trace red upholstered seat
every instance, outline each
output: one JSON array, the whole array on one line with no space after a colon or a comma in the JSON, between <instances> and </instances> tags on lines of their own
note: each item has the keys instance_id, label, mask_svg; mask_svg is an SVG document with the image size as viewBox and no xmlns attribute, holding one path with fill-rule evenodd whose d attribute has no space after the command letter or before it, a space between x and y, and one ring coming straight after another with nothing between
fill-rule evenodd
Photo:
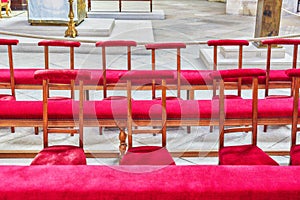
<instances>
[{"instance_id":1,"label":"red upholstered seat","mask_svg":"<svg viewBox=\"0 0 300 200\"><path fill-rule=\"evenodd\" d=\"M139 147L134 147L129 149L120 162L120 165L175 165L175 162L166 148L157 146L141 146Z\"/></svg>"},{"instance_id":2,"label":"red upholstered seat","mask_svg":"<svg viewBox=\"0 0 300 200\"><path fill-rule=\"evenodd\" d=\"M224 147L219 150L219 164L222 165L278 165L278 163L277 163L258 147L253 145L243 145L241 146L230 146Z\"/></svg>"},{"instance_id":3,"label":"red upholstered seat","mask_svg":"<svg viewBox=\"0 0 300 200\"><path fill-rule=\"evenodd\" d=\"M285 72L287 70L270 70L269 79L271 81L291 81L291 78L289 77L288 76Z\"/></svg>"},{"instance_id":4,"label":"red upholstered seat","mask_svg":"<svg viewBox=\"0 0 300 200\"><path fill-rule=\"evenodd\" d=\"M66 145L63 145L59 146L53 146L45 148L37 154L37 155L32 162L31 165L86 165L86 157L82 148L74 146Z\"/></svg>"},{"instance_id":5,"label":"red upholstered seat","mask_svg":"<svg viewBox=\"0 0 300 200\"><path fill-rule=\"evenodd\" d=\"M213 83L213 79L211 78L210 73L213 71L211 70L181 70L181 84L184 85L188 84L191 85L210 85Z\"/></svg>"},{"instance_id":6,"label":"red upholstered seat","mask_svg":"<svg viewBox=\"0 0 300 200\"><path fill-rule=\"evenodd\" d=\"M294 145L291 147L290 154L290 165L300 165L300 145Z\"/></svg>"}]
</instances>

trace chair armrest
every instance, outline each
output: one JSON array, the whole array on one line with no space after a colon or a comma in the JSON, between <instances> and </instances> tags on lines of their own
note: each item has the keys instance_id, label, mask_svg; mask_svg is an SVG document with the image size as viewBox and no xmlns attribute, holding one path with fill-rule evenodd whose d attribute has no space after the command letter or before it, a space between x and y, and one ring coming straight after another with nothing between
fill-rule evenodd
<instances>
[{"instance_id":1,"label":"chair armrest","mask_svg":"<svg viewBox=\"0 0 300 200\"><path fill-rule=\"evenodd\" d=\"M15 39L0 39L0 45L17 45L19 42L19 40Z\"/></svg>"},{"instance_id":2,"label":"chair armrest","mask_svg":"<svg viewBox=\"0 0 300 200\"><path fill-rule=\"evenodd\" d=\"M129 47L133 46L137 46L137 42L128 40L111 40L107 41L100 41L96 42L95 46L98 47L112 47L125 46Z\"/></svg>"},{"instance_id":3,"label":"chair armrest","mask_svg":"<svg viewBox=\"0 0 300 200\"><path fill-rule=\"evenodd\" d=\"M262 42L262 44L268 45L275 44L290 45L296 45L300 44L300 39L296 39L282 38L278 38L274 39L269 39L260 41Z\"/></svg>"},{"instance_id":4,"label":"chair armrest","mask_svg":"<svg viewBox=\"0 0 300 200\"><path fill-rule=\"evenodd\" d=\"M81 43L76 41L72 41L56 40L43 40L38 43L38 46L50 46L65 47L80 47Z\"/></svg>"},{"instance_id":5,"label":"chair armrest","mask_svg":"<svg viewBox=\"0 0 300 200\"><path fill-rule=\"evenodd\" d=\"M210 46L231 46L240 45L244 45L248 46L249 45L249 41L245 40L235 40L229 39L226 39L222 40L211 40L207 41L207 45Z\"/></svg>"},{"instance_id":6,"label":"chair armrest","mask_svg":"<svg viewBox=\"0 0 300 200\"><path fill-rule=\"evenodd\" d=\"M178 43L172 42L170 43L154 43L146 44L145 47L147 50L154 49L173 49L182 48L186 48L186 44L184 43L176 42Z\"/></svg>"}]
</instances>

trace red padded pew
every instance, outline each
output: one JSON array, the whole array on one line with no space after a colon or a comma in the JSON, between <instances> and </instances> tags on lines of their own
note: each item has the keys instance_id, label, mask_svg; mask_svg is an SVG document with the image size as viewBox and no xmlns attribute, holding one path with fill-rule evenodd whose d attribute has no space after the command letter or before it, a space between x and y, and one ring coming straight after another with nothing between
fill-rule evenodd
<instances>
[{"instance_id":1,"label":"red padded pew","mask_svg":"<svg viewBox=\"0 0 300 200\"><path fill-rule=\"evenodd\" d=\"M38 200L47 198L48 200L81 199L89 200L104 199L122 199L126 200L137 199L151 200L158 199L187 200L191 199L196 200L209 200L213 199L217 200L262 199L282 200L291 199L298 199L300 192L300 168L292 166L68 166L0 166L0 199L20 200L27 199Z\"/></svg>"}]
</instances>

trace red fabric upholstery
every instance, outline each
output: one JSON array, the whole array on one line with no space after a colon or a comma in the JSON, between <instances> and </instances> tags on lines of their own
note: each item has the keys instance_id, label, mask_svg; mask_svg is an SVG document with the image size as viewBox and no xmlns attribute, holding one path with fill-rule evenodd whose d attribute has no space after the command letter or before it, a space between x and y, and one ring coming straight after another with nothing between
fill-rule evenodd
<instances>
[{"instance_id":1,"label":"red fabric upholstery","mask_svg":"<svg viewBox=\"0 0 300 200\"><path fill-rule=\"evenodd\" d=\"M276 44L291 45L295 45L300 44L300 39L286 38L277 38L273 39L269 39L260 41L263 43L261 44L267 44L265 45L272 44Z\"/></svg>"},{"instance_id":2,"label":"red fabric upholstery","mask_svg":"<svg viewBox=\"0 0 300 200\"><path fill-rule=\"evenodd\" d=\"M1 0L2 3L7 3L9 1L7 0Z\"/></svg>"},{"instance_id":3,"label":"red fabric upholstery","mask_svg":"<svg viewBox=\"0 0 300 200\"><path fill-rule=\"evenodd\" d=\"M251 145L243 145L241 146L232 146L224 147L219 150L219 164L222 165L279 165L275 161L259 148L257 146Z\"/></svg>"},{"instance_id":4,"label":"red fabric upholstery","mask_svg":"<svg viewBox=\"0 0 300 200\"><path fill-rule=\"evenodd\" d=\"M187 100L174 99L170 100L167 100L167 119L210 119L214 113L218 113L218 100ZM127 119L127 101L125 98L120 100L84 101L84 111L85 119L93 118L96 119ZM42 101L3 101L0 105L0 119L42 119ZM258 118L291 117L293 109L293 99L291 98L281 98L261 99L258 103ZM161 119L161 100L133 100L132 105L133 119ZM49 101L49 119L72 119L78 116L78 101L74 101L69 99L57 101ZM247 118L251 118L252 114L252 99L238 99L234 98L225 100L225 106L226 118L238 119Z\"/></svg>"},{"instance_id":5,"label":"red fabric upholstery","mask_svg":"<svg viewBox=\"0 0 300 200\"><path fill-rule=\"evenodd\" d=\"M45 148L36 155L36 156L31 163L31 165L86 165L86 158L83 149L75 146L66 145L63 145L59 146L53 146Z\"/></svg>"},{"instance_id":6,"label":"red fabric upholstery","mask_svg":"<svg viewBox=\"0 0 300 200\"><path fill-rule=\"evenodd\" d=\"M19 40L15 39L4 39L0 38L0 45L17 45L19 42ZM4 2L4 3L8 1L8 0L3 1L3 0L1 1Z\"/></svg>"},{"instance_id":7,"label":"red fabric upholstery","mask_svg":"<svg viewBox=\"0 0 300 200\"><path fill-rule=\"evenodd\" d=\"M173 72L169 70L161 70L157 71L147 70L131 70L133 71L128 71L128 72L124 74L120 74L119 78L122 80L140 80L144 83L152 83L153 78L154 79L156 80L169 79L174 79L174 72Z\"/></svg>"},{"instance_id":8,"label":"red fabric upholstery","mask_svg":"<svg viewBox=\"0 0 300 200\"><path fill-rule=\"evenodd\" d=\"M82 199L88 200L105 199L117 199L130 200L134 199L145 200L156 200L160 199L169 200L238 200L242 199L246 200L269 199L276 200L299 199L300 178L300 168L297 166L201 166L130 166L91 166L83 165L79 166L65 165L63 166L0 166L0 199L19 200L29 199L34 200L42 199L53 200L59 200Z\"/></svg>"},{"instance_id":9,"label":"red fabric upholstery","mask_svg":"<svg viewBox=\"0 0 300 200\"><path fill-rule=\"evenodd\" d=\"M166 148L157 146L143 146L139 147L134 147L128 150L120 162L120 165L175 165L175 163L172 157Z\"/></svg>"},{"instance_id":10,"label":"red fabric upholstery","mask_svg":"<svg viewBox=\"0 0 300 200\"><path fill-rule=\"evenodd\" d=\"M110 40L106 41L100 41L96 42L95 46L98 47L112 47L116 46L114 47L121 46L137 46L137 42L128 40Z\"/></svg>"},{"instance_id":11,"label":"red fabric upholstery","mask_svg":"<svg viewBox=\"0 0 300 200\"><path fill-rule=\"evenodd\" d=\"M213 79L211 78L210 73L213 71L211 70L181 70L180 75L181 73L181 84L183 85L187 84L194 85L209 85L213 83ZM176 84L176 79L175 82Z\"/></svg>"},{"instance_id":12,"label":"red fabric upholstery","mask_svg":"<svg viewBox=\"0 0 300 200\"><path fill-rule=\"evenodd\" d=\"M290 76L289 78L285 71L287 70L270 70L269 76L269 80L272 81L291 81L291 80Z\"/></svg>"},{"instance_id":13,"label":"red fabric upholstery","mask_svg":"<svg viewBox=\"0 0 300 200\"><path fill-rule=\"evenodd\" d=\"M249 43L247 40L236 40L226 39L224 40L211 40L207 41L208 46L224 46L228 45L226 46L237 45L247 45L248 47Z\"/></svg>"},{"instance_id":14,"label":"red fabric upholstery","mask_svg":"<svg viewBox=\"0 0 300 200\"><path fill-rule=\"evenodd\" d=\"M128 98L125 96L112 96L108 97L103 99L104 100L125 100Z\"/></svg>"},{"instance_id":15,"label":"red fabric upholstery","mask_svg":"<svg viewBox=\"0 0 300 200\"><path fill-rule=\"evenodd\" d=\"M48 69L46 70L37 70L34 74L34 78L36 79L40 79L59 80L73 80L77 79L82 80L90 80L91 78L91 73L87 71L79 70L71 70L53 69Z\"/></svg>"},{"instance_id":16,"label":"red fabric upholstery","mask_svg":"<svg viewBox=\"0 0 300 200\"><path fill-rule=\"evenodd\" d=\"M0 94L0 101L9 101L16 100L14 96L5 94Z\"/></svg>"},{"instance_id":17,"label":"red fabric upholstery","mask_svg":"<svg viewBox=\"0 0 300 200\"><path fill-rule=\"evenodd\" d=\"M217 79L226 78L230 78L247 77L254 77L265 76L265 70L259 69L231 69L229 70L222 70L214 71L210 74L212 78Z\"/></svg>"},{"instance_id":18,"label":"red fabric upholstery","mask_svg":"<svg viewBox=\"0 0 300 200\"><path fill-rule=\"evenodd\" d=\"M235 95L225 95L225 98L228 99L242 99L242 97ZM219 97L221 96L217 95L212 98L214 99L219 99Z\"/></svg>"},{"instance_id":19,"label":"red fabric upholstery","mask_svg":"<svg viewBox=\"0 0 300 200\"><path fill-rule=\"evenodd\" d=\"M164 43L156 43L146 44L145 47L147 50L152 49L173 49L182 48L186 48L186 44L185 43L177 42L169 42L171 43L166 42Z\"/></svg>"},{"instance_id":20,"label":"red fabric upholstery","mask_svg":"<svg viewBox=\"0 0 300 200\"><path fill-rule=\"evenodd\" d=\"M35 70L36 71L41 69L14 69L14 72L15 84L22 84L37 85L41 85L42 83L42 81L40 80L36 80L34 77ZM0 82L10 82L10 73L9 69L0 69Z\"/></svg>"},{"instance_id":21,"label":"red fabric upholstery","mask_svg":"<svg viewBox=\"0 0 300 200\"><path fill-rule=\"evenodd\" d=\"M291 147L290 154L290 165L300 165L300 145L294 145Z\"/></svg>"},{"instance_id":22,"label":"red fabric upholstery","mask_svg":"<svg viewBox=\"0 0 300 200\"><path fill-rule=\"evenodd\" d=\"M299 77L300 75L300 69L289 69L285 71L286 75L290 77Z\"/></svg>"},{"instance_id":23,"label":"red fabric upholstery","mask_svg":"<svg viewBox=\"0 0 300 200\"><path fill-rule=\"evenodd\" d=\"M43 40L38 43L38 46L51 46L66 47L80 47L81 43L76 41L69 41L65 40L67 41L61 40Z\"/></svg>"}]
</instances>

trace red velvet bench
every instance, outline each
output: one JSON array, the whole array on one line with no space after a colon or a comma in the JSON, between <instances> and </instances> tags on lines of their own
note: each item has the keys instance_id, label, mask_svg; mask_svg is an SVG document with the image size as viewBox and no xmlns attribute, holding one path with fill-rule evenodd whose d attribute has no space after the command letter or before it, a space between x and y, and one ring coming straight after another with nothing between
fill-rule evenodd
<instances>
[{"instance_id":1,"label":"red velvet bench","mask_svg":"<svg viewBox=\"0 0 300 200\"><path fill-rule=\"evenodd\" d=\"M38 200L47 198L48 200L81 199L89 200L104 199L122 199L126 200L137 199L165 199L180 200L184 199L203 200L222 200L226 199L235 200L243 199L247 200L268 199L277 200L298 199L300 191L300 168L295 166L182 166L84 166L68 166L0 166L0 199L20 200L27 199Z\"/></svg>"}]
</instances>

